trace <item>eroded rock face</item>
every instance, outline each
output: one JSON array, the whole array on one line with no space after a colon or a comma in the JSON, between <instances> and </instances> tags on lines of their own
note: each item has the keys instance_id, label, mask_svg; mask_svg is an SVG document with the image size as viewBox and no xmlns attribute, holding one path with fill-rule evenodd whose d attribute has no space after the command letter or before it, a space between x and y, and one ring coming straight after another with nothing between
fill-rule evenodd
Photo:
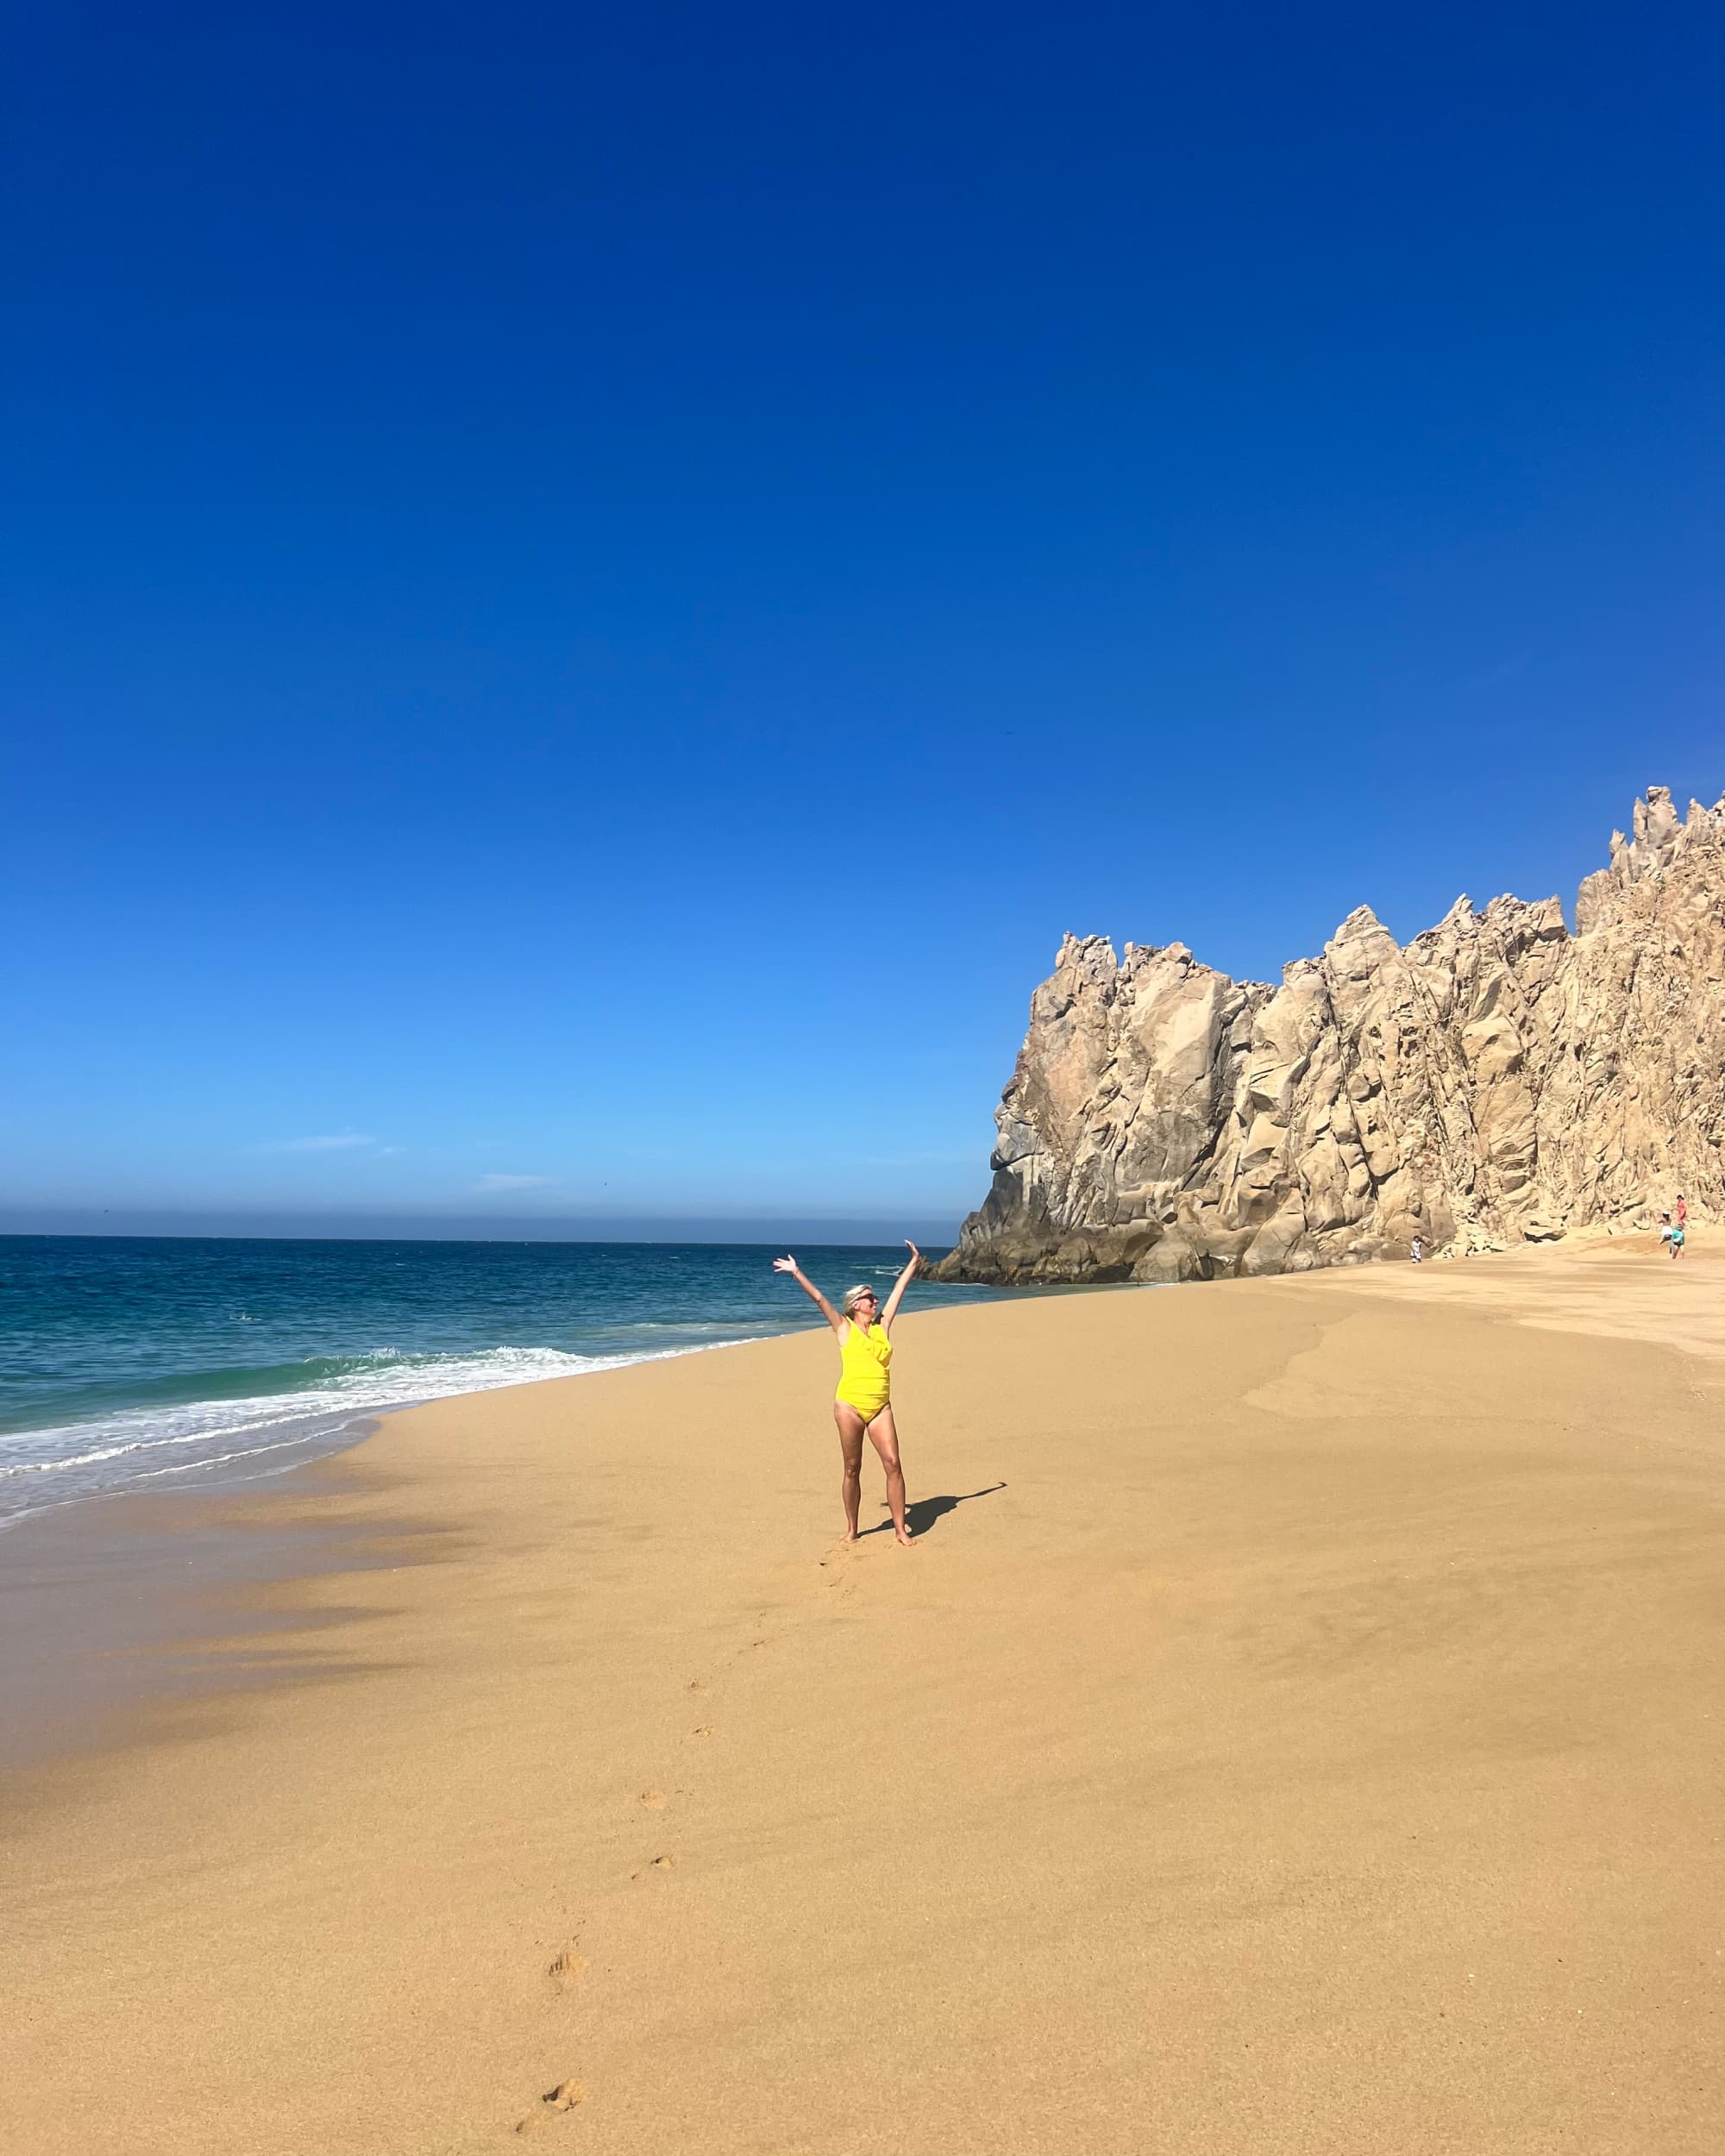
<instances>
[{"instance_id":1,"label":"eroded rock face","mask_svg":"<svg viewBox=\"0 0 1725 2156\"><path fill-rule=\"evenodd\" d=\"M1405 1254L1416 1234L1433 1255L1555 1238L1571 1227L1630 1221L1684 1194L1698 1219L1725 1212L1725 801L1679 819L1665 789L1653 787L1635 807L1631 837L1613 834L1610 865L1583 883L1571 936L1559 902L1496 898L1479 913L1460 898L1442 921L1402 949L1365 906L1344 920L1319 957L1289 964L1279 987L1235 981L1197 962L1182 944L1157 949L1069 937L1032 1000L1028 1035L998 1112L993 1188L939 1273L989 1281L1160 1280L1285 1271Z\"/></svg>"}]
</instances>

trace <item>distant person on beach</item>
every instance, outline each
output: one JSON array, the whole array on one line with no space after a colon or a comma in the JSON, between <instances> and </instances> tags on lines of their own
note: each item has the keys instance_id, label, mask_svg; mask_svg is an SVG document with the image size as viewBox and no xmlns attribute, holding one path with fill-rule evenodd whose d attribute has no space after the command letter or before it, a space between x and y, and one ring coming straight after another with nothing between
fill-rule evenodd
<instances>
[{"instance_id":1,"label":"distant person on beach","mask_svg":"<svg viewBox=\"0 0 1725 2156\"><path fill-rule=\"evenodd\" d=\"M1661 1219L1663 1224L1659 1232L1659 1242L1662 1246L1670 1244L1674 1232L1672 1224L1672 1217L1669 1212L1662 1213Z\"/></svg>"},{"instance_id":2,"label":"distant person on beach","mask_svg":"<svg viewBox=\"0 0 1725 2156\"><path fill-rule=\"evenodd\" d=\"M790 1275L819 1307L839 1341L842 1369L833 1408L843 1457L842 1498L846 1521L846 1544L858 1539L862 1446L865 1435L875 1448L885 1471L888 1506L897 1541L906 1547L914 1540L906 1523L906 1493L896 1429L890 1399L891 1328L903 1297L922 1260L915 1244L906 1241L912 1256L897 1277L883 1309L875 1290L862 1284L848 1288L837 1310L804 1274L793 1256L773 1260L775 1269Z\"/></svg>"},{"instance_id":3,"label":"distant person on beach","mask_svg":"<svg viewBox=\"0 0 1725 2156\"><path fill-rule=\"evenodd\" d=\"M1686 1232L1687 1216L1687 1208L1686 1200L1684 1195L1678 1194L1675 1202L1676 1206L1675 1223L1678 1228Z\"/></svg>"},{"instance_id":4,"label":"distant person on beach","mask_svg":"<svg viewBox=\"0 0 1725 2156\"><path fill-rule=\"evenodd\" d=\"M1678 1225L1671 1229L1669 1238L1672 1259L1676 1260L1681 1257L1686 1239L1686 1231L1683 1225Z\"/></svg>"},{"instance_id":5,"label":"distant person on beach","mask_svg":"<svg viewBox=\"0 0 1725 2156\"><path fill-rule=\"evenodd\" d=\"M1423 1252L1423 1245L1422 1238L1416 1234L1412 1238L1410 1252L1411 1263L1417 1264L1422 1263Z\"/></svg>"}]
</instances>

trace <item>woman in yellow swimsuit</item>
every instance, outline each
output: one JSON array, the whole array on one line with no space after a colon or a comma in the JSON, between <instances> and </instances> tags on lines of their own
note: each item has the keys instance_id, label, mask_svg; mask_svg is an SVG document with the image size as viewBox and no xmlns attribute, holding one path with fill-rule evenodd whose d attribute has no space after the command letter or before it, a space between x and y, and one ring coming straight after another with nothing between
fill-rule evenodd
<instances>
[{"instance_id":1,"label":"woman in yellow swimsuit","mask_svg":"<svg viewBox=\"0 0 1725 2156\"><path fill-rule=\"evenodd\" d=\"M886 1474L888 1501L897 1541L908 1547L913 1539L906 1526L905 1485L890 1396L891 1329L903 1296L922 1260L915 1244L906 1242L911 1256L894 1282L883 1309L874 1289L858 1285L845 1292L841 1308L836 1310L789 1256L774 1261L775 1269L790 1275L819 1308L839 1340L843 1368L832 1408L841 1442L844 1466L842 1494L846 1525L845 1543L858 1539L862 1443L865 1434L876 1449Z\"/></svg>"}]
</instances>

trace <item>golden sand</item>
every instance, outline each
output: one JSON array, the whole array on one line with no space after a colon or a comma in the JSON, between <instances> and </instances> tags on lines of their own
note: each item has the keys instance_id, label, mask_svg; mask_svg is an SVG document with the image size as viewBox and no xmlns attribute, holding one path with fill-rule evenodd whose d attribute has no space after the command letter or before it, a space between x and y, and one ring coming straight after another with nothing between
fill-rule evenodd
<instances>
[{"instance_id":1,"label":"golden sand","mask_svg":"<svg viewBox=\"0 0 1725 2156\"><path fill-rule=\"evenodd\" d=\"M1723 2147L1725 1601L1725 1263L1615 1246L1452 1265L989 1305L902 1319L894 1375L919 1546L878 1532L841 1551L826 1333L438 1404L398 1416L345 1461L256 1506L375 1530L382 1568L333 1573L277 1594L330 1621L285 1638L304 1680L155 1710L123 1745L31 1774L7 1818L0 2144L21 2154L115 2148L133 2156L455 2156L518 2146L649 2156L1157 2152L1158 2156L1699 2156ZM871 1459L864 1521L885 1517Z\"/></svg>"}]
</instances>

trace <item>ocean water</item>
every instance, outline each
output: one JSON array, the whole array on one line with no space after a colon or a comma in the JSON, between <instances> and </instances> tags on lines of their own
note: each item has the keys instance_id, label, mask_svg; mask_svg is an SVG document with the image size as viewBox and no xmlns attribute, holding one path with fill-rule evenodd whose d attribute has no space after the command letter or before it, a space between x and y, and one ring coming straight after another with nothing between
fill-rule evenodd
<instances>
[{"instance_id":1,"label":"ocean water","mask_svg":"<svg viewBox=\"0 0 1725 2156\"><path fill-rule=\"evenodd\" d=\"M819 1319L800 1289L769 1268L775 1247L717 1244L483 1243L0 1237L0 1526L44 1507L115 1491L196 1489L274 1474L353 1438L370 1414L411 1402L712 1349L797 1330ZM802 1267L831 1294L857 1279L886 1282L905 1257L902 1247L798 1248ZM910 1307L989 1300L993 1290L917 1284Z\"/></svg>"}]
</instances>

